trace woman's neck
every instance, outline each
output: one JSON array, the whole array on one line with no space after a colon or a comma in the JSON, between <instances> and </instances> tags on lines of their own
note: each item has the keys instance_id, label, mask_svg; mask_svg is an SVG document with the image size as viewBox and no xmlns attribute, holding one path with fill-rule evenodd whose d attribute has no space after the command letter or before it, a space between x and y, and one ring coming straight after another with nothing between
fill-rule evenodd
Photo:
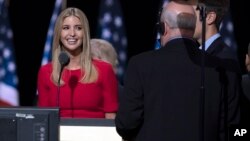
<instances>
[{"instance_id":1,"label":"woman's neck","mask_svg":"<svg viewBox=\"0 0 250 141\"><path fill-rule=\"evenodd\" d=\"M67 69L72 70L80 69L81 68L80 61L80 55L76 55L78 56L70 56L70 61L68 65L67 66L66 65Z\"/></svg>"}]
</instances>

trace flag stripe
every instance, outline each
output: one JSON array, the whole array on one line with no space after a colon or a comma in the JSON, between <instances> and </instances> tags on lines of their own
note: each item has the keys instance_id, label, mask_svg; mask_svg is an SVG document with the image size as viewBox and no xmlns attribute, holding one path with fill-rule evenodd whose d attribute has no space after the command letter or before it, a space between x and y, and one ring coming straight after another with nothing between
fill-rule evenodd
<instances>
[{"instance_id":1,"label":"flag stripe","mask_svg":"<svg viewBox=\"0 0 250 141\"><path fill-rule=\"evenodd\" d=\"M9 85L8 85L5 83L0 82L0 100L5 103L13 106L18 106L18 94L17 90L13 87Z\"/></svg>"}]
</instances>

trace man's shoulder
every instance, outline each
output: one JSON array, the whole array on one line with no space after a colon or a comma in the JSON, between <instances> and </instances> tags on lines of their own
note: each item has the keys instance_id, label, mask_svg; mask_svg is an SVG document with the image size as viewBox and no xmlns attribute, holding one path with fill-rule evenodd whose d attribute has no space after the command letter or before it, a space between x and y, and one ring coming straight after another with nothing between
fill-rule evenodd
<instances>
[{"instance_id":1,"label":"man's shoulder","mask_svg":"<svg viewBox=\"0 0 250 141\"><path fill-rule=\"evenodd\" d=\"M214 41L211 45L211 49L208 51L212 53L212 55L215 55L221 58L226 59L233 59L237 61L238 60L237 57L237 52L230 46L223 41L222 37L220 37Z\"/></svg>"},{"instance_id":2,"label":"man's shoulder","mask_svg":"<svg viewBox=\"0 0 250 141\"><path fill-rule=\"evenodd\" d=\"M131 57L130 61L143 61L143 62L147 60L151 60L153 57L156 51L154 50L150 51L148 51L140 53Z\"/></svg>"}]
</instances>

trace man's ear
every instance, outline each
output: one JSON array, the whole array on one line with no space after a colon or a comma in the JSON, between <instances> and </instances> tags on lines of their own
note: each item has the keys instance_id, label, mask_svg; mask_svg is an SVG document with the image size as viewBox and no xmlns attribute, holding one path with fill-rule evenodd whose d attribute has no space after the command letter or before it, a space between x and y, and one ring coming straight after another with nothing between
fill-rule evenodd
<instances>
[{"instance_id":1,"label":"man's ear","mask_svg":"<svg viewBox=\"0 0 250 141\"><path fill-rule=\"evenodd\" d=\"M164 23L164 30L163 35L166 35L168 33L169 29L169 27L165 21Z\"/></svg>"},{"instance_id":2,"label":"man's ear","mask_svg":"<svg viewBox=\"0 0 250 141\"><path fill-rule=\"evenodd\" d=\"M207 15L207 16L206 20L208 25L213 24L215 21L217 16L215 12L209 12Z\"/></svg>"}]
</instances>

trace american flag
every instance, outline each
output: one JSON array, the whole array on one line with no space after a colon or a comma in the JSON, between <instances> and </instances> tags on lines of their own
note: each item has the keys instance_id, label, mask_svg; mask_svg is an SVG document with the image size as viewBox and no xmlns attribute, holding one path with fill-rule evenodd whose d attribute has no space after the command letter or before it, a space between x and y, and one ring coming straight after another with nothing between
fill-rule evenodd
<instances>
[{"instance_id":1,"label":"american flag","mask_svg":"<svg viewBox=\"0 0 250 141\"><path fill-rule=\"evenodd\" d=\"M52 57L51 55L52 51L53 34L53 32L56 20L62 8L63 0L56 0L55 3L55 4L52 16L50 21L49 30L48 28L47 36L44 49L42 61L42 65L46 64L51 61Z\"/></svg>"},{"instance_id":2,"label":"american flag","mask_svg":"<svg viewBox=\"0 0 250 141\"><path fill-rule=\"evenodd\" d=\"M234 28L230 12L228 12L225 16L220 27L220 34L221 34L224 41L229 47L233 48L234 51L238 50L237 49L237 43L235 39L234 32Z\"/></svg>"},{"instance_id":3,"label":"american flag","mask_svg":"<svg viewBox=\"0 0 250 141\"><path fill-rule=\"evenodd\" d=\"M8 14L8 10L5 4L4 0L0 0L0 106L18 106L19 104L19 93L17 89L18 83L18 79L16 73L16 69L14 53L13 42L12 43L13 35L12 30L9 23Z\"/></svg>"},{"instance_id":4,"label":"american flag","mask_svg":"<svg viewBox=\"0 0 250 141\"><path fill-rule=\"evenodd\" d=\"M117 52L118 56L119 66L118 64L117 74L119 81L122 81L124 73L126 63L127 55L126 50L127 52L127 39L125 31L125 27L123 23L123 18L121 6L119 0L102 0L100 4L100 12L98 20L99 20L98 29L98 38L104 39L110 42L115 48Z\"/></svg>"}]
</instances>

